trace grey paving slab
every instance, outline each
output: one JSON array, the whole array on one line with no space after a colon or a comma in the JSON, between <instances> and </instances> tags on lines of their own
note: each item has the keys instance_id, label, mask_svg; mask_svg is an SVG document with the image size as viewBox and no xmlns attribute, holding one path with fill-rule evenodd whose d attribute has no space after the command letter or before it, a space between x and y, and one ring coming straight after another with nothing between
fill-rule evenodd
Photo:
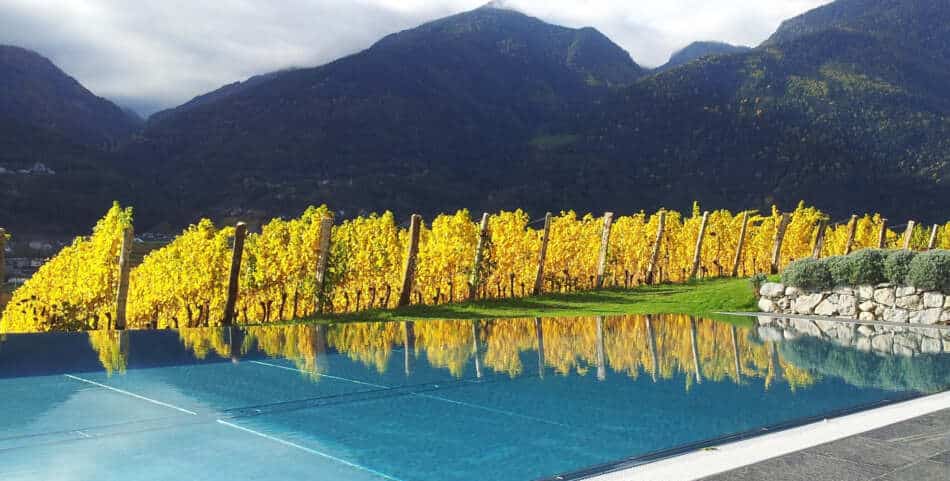
<instances>
[{"instance_id":1,"label":"grey paving slab","mask_svg":"<svg viewBox=\"0 0 950 481\"><path fill-rule=\"evenodd\" d=\"M941 411L847 438L782 456L704 479L703 481L750 481L757 480L792 481L950 481L950 409Z\"/></svg>"}]
</instances>

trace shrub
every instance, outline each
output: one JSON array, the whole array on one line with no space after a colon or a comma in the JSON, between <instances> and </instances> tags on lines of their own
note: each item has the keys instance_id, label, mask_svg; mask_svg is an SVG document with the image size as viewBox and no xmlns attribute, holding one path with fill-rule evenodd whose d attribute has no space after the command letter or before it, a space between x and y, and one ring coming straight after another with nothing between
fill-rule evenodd
<instances>
[{"instance_id":1,"label":"shrub","mask_svg":"<svg viewBox=\"0 0 950 481\"><path fill-rule=\"evenodd\" d=\"M762 285L769 281L766 275L762 273L755 273L749 280L755 295L755 297L759 298L759 292Z\"/></svg>"},{"instance_id":2,"label":"shrub","mask_svg":"<svg viewBox=\"0 0 950 481\"><path fill-rule=\"evenodd\" d=\"M907 285L907 276L912 260L916 257L916 253L911 251L899 250L891 252L887 255L884 261L884 274L886 281L899 285Z\"/></svg>"},{"instance_id":3,"label":"shrub","mask_svg":"<svg viewBox=\"0 0 950 481\"><path fill-rule=\"evenodd\" d=\"M848 256L849 260L848 284L854 286L858 285L875 284L885 282L886 278L884 272L884 261L886 253L884 251L875 249L864 249L853 253Z\"/></svg>"},{"instance_id":4,"label":"shrub","mask_svg":"<svg viewBox=\"0 0 950 481\"><path fill-rule=\"evenodd\" d=\"M808 290L820 290L832 287L833 283L832 276L825 263L809 258L805 258L790 263L782 273L782 282L786 285Z\"/></svg>"},{"instance_id":5,"label":"shrub","mask_svg":"<svg viewBox=\"0 0 950 481\"><path fill-rule=\"evenodd\" d=\"M930 290L939 290L945 292L950 292L950 251L944 250L935 250L922 253L914 257L910 263L906 278L908 284L921 289Z\"/></svg>"},{"instance_id":6,"label":"shrub","mask_svg":"<svg viewBox=\"0 0 950 481\"><path fill-rule=\"evenodd\" d=\"M850 283L853 262L852 258L845 256L834 256L823 259L821 262L829 272L831 280L830 282L831 286L846 285Z\"/></svg>"}]
</instances>

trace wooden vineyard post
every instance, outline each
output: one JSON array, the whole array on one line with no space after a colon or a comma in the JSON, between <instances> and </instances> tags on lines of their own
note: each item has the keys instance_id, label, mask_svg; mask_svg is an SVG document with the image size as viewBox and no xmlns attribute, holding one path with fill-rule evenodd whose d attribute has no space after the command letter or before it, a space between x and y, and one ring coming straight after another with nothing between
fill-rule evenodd
<instances>
[{"instance_id":1,"label":"wooden vineyard post","mask_svg":"<svg viewBox=\"0 0 950 481\"><path fill-rule=\"evenodd\" d=\"M816 260L820 259L823 248L826 228L826 221L820 218L817 224L817 228L813 250L812 257Z\"/></svg>"},{"instance_id":2,"label":"wooden vineyard post","mask_svg":"<svg viewBox=\"0 0 950 481\"><path fill-rule=\"evenodd\" d=\"M699 271L702 253L702 245L704 240L709 214L708 210L707 212L703 212L701 223L696 242L691 270L689 277L690 279L694 279Z\"/></svg>"},{"instance_id":3,"label":"wooden vineyard post","mask_svg":"<svg viewBox=\"0 0 950 481\"><path fill-rule=\"evenodd\" d=\"M910 250L911 246L911 242L913 234L913 231L916 225L916 221L910 220L907 225L904 236L903 245L903 250Z\"/></svg>"},{"instance_id":4,"label":"wooden vineyard post","mask_svg":"<svg viewBox=\"0 0 950 481\"><path fill-rule=\"evenodd\" d=\"M748 210L743 213L742 221L737 247L731 272L731 277L737 277L742 258L742 253L744 246L747 229L749 214Z\"/></svg>"},{"instance_id":5,"label":"wooden vineyard post","mask_svg":"<svg viewBox=\"0 0 950 481\"><path fill-rule=\"evenodd\" d=\"M411 217L409 232L409 240L403 274L402 286L397 307L403 307L410 305L415 272L416 257L417 257L422 217L414 213Z\"/></svg>"},{"instance_id":6,"label":"wooden vineyard post","mask_svg":"<svg viewBox=\"0 0 950 481\"><path fill-rule=\"evenodd\" d=\"M331 215L321 219L315 282L316 310L319 315L323 313L325 301L326 275L329 260L331 236L334 220Z\"/></svg>"},{"instance_id":7,"label":"wooden vineyard post","mask_svg":"<svg viewBox=\"0 0 950 481\"><path fill-rule=\"evenodd\" d=\"M489 213L484 213L481 220L478 240L475 252L472 270L468 284L468 300L474 300L477 296L477 292L481 282L480 276L481 274L481 266L485 248L488 240Z\"/></svg>"},{"instance_id":8,"label":"wooden vineyard post","mask_svg":"<svg viewBox=\"0 0 950 481\"><path fill-rule=\"evenodd\" d=\"M849 224L848 236L847 239L844 252L844 255L847 255L851 253L853 248L853 244L855 239L858 220L858 215L852 215Z\"/></svg>"},{"instance_id":9,"label":"wooden vineyard post","mask_svg":"<svg viewBox=\"0 0 950 481\"><path fill-rule=\"evenodd\" d=\"M6 235L6 230L0 227L0 288L1 290L5 283L5 253Z\"/></svg>"},{"instance_id":10,"label":"wooden vineyard post","mask_svg":"<svg viewBox=\"0 0 950 481\"><path fill-rule=\"evenodd\" d=\"M126 311L128 296L130 271L131 267L131 252L133 247L134 235L133 227L127 226L123 231L122 243L120 249L120 253L118 261L119 265L119 270L117 294L116 299L116 315L114 323L114 328L120 330L126 328Z\"/></svg>"},{"instance_id":11,"label":"wooden vineyard post","mask_svg":"<svg viewBox=\"0 0 950 481\"><path fill-rule=\"evenodd\" d=\"M770 268L770 274L777 274L780 268L781 252L782 245L787 228L790 221L790 214L786 213L783 213L777 227L772 254L772 258Z\"/></svg>"},{"instance_id":12,"label":"wooden vineyard post","mask_svg":"<svg viewBox=\"0 0 950 481\"><path fill-rule=\"evenodd\" d=\"M614 214L611 212L606 212L603 217L603 223L601 243L600 247L597 267L596 288L599 289L603 287L608 253L609 242Z\"/></svg>"},{"instance_id":13,"label":"wooden vineyard post","mask_svg":"<svg viewBox=\"0 0 950 481\"><path fill-rule=\"evenodd\" d=\"M931 250L935 249L936 245L938 230L940 225L934 224L932 227L931 234L929 239L928 246L927 250Z\"/></svg>"},{"instance_id":14,"label":"wooden vineyard post","mask_svg":"<svg viewBox=\"0 0 950 481\"><path fill-rule=\"evenodd\" d=\"M549 211L545 216L544 226L538 258L538 262L535 281L532 293L535 295L541 295L543 292L544 267L546 258L547 249L550 237L551 221L552 216Z\"/></svg>"},{"instance_id":15,"label":"wooden vineyard post","mask_svg":"<svg viewBox=\"0 0 950 481\"><path fill-rule=\"evenodd\" d=\"M656 270L659 258L665 222L666 212L661 210L658 214L658 227L646 275L645 282L648 285L653 283Z\"/></svg>"},{"instance_id":16,"label":"wooden vineyard post","mask_svg":"<svg viewBox=\"0 0 950 481\"><path fill-rule=\"evenodd\" d=\"M240 278L239 278L243 253L244 242L247 230L247 225L243 222L238 222L235 227L234 240L229 277L229 281L224 315L222 324L226 326L234 323L239 284Z\"/></svg>"},{"instance_id":17,"label":"wooden vineyard post","mask_svg":"<svg viewBox=\"0 0 950 481\"><path fill-rule=\"evenodd\" d=\"M887 223L887 219L881 218L881 224L878 237L878 249L884 249L886 245Z\"/></svg>"}]
</instances>

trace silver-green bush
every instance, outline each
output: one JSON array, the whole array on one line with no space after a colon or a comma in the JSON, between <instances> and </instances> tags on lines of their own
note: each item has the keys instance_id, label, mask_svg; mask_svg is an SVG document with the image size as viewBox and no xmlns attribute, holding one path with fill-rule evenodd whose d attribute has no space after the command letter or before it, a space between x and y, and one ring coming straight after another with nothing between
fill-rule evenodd
<instances>
[{"instance_id":1,"label":"silver-green bush","mask_svg":"<svg viewBox=\"0 0 950 481\"><path fill-rule=\"evenodd\" d=\"M886 281L884 270L884 263L886 252L878 249L863 249L850 254L847 258L849 259L847 284L855 286L857 285L878 284Z\"/></svg>"},{"instance_id":2,"label":"silver-green bush","mask_svg":"<svg viewBox=\"0 0 950 481\"><path fill-rule=\"evenodd\" d=\"M832 286L845 285L851 284L850 283L853 262L848 256L832 256L824 259L820 261L826 268L830 274Z\"/></svg>"},{"instance_id":3,"label":"silver-green bush","mask_svg":"<svg viewBox=\"0 0 950 481\"><path fill-rule=\"evenodd\" d=\"M891 252L885 257L884 264L884 275L887 282L899 285L907 285L907 275L909 271L911 262L915 258L917 254L911 251L900 250Z\"/></svg>"},{"instance_id":4,"label":"silver-green bush","mask_svg":"<svg viewBox=\"0 0 950 481\"><path fill-rule=\"evenodd\" d=\"M832 277L825 263L809 258L805 258L793 262L788 265L782 273L782 282L786 285L796 287L807 290L821 290L829 288L833 286Z\"/></svg>"},{"instance_id":5,"label":"silver-green bush","mask_svg":"<svg viewBox=\"0 0 950 481\"><path fill-rule=\"evenodd\" d=\"M944 250L932 250L917 255L910 263L906 278L908 284L917 288L927 290L938 290L950 293L950 251Z\"/></svg>"}]
</instances>

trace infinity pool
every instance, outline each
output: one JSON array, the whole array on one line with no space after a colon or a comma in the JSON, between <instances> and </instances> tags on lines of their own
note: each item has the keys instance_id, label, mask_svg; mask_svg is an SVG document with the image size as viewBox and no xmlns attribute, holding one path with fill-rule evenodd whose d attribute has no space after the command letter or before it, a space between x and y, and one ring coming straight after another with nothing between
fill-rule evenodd
<instances>
[{"instance_id":1,"label":"infinity pool","mask_svg":"<svg viewBox=\"0 0 950 481\"><path fill-rule=\"evenodd\" d=\"M950 388L950 355L942 354L944 332L916 334L918 347L937 339L919 352L899 355L860 349L834 335L786 324L773 327L745 327L684 316L626 316L622 317L308 325L77 334L11 335L0 338L0 476L5 480L227 480L397 480L404 481L577 479L619 463L633 464L712 443Z\"/></svg>"}]
</instances>

